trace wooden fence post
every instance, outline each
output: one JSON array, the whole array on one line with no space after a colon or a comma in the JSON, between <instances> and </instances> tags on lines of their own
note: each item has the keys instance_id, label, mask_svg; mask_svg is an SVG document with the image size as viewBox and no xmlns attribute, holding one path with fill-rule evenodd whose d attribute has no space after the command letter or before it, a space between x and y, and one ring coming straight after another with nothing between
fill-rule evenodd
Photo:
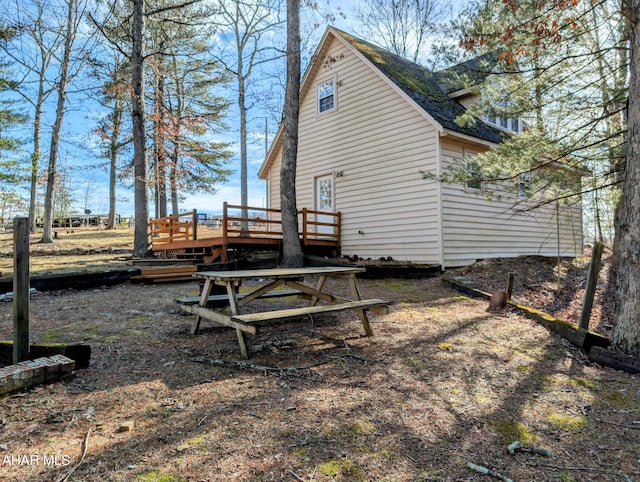
<instances>
[{"instance_id":1,"label":"wooden fence post","mask_svg":"<svg viewBox=\"0 0 640 482\"><path fill-rule=\"evenodd\" d=\"M580 329L589 330L590 320L595 292L597 285L598 277L601 266L601 258L604 248L604 244L600 242L596 242L593 247L591 259L587 279L579 325Z\"/></svg>"},{"instance_id":2,"label":"wooden fence post","mask_svg":"<svg viewBox=\"0 0 640 482\"><path fill-rule=\"evenodd\" d=\"M508 278L506 291L507 295L507 300L511 300L513 291L515 273L513 272L509 272L508 274Z\"/></svg>"},{"instance_id":3,"label":"wooden fence post","mask_svg":"<svg viewBox=\"0 0 640 482\"><path fill-rule=\"evenodd\" d=\"M14 218L14 267L13 290L13 321L14 329L13 362L15 364L27 360L29 355L29 311L30 297L29 260L29 218Z\"/></svg>"}]
</instances>

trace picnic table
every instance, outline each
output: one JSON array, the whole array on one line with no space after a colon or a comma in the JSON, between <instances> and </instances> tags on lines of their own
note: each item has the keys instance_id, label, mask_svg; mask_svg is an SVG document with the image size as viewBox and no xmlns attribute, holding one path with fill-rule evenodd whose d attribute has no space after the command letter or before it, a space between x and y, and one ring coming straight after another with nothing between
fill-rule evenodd
<instances>
[{"instance_id":1,"label":"picnic table","mask_svg":"<svg viewBox=\"0 0 640 482\"><path fill-rule=\"evenodd\" d=\"M292 318L323 313L347 310L357 311L366 335L370 337L373 333L367 313L368 310L386 312L389 302L378 299L362 299L357 285L356 274L366 271L364 268L344 267L310 267L306 268L288 268L224 271L205 271L193 273L193 277L205 280L200 297L176 299L183 311L197 315L192 327L192 334L196 335L202 319L235 329L242 355L248 359L246 334L258 334L258 326ZM240 313L239 308L255 300L281 296L301 296L309 299L308 305L303 307L248 313ZM331 294L327 280L336 278L347 279L352 300ZM261 280L263 284L248 292L238 293L238 287L246 280ZM213 285L226 287L226 293L219 295L211 295ZM304 281L309 276L318 276L315 287ZM208 307L213 300L223 305L217 308Z\"/></svg>"}]
</instances>

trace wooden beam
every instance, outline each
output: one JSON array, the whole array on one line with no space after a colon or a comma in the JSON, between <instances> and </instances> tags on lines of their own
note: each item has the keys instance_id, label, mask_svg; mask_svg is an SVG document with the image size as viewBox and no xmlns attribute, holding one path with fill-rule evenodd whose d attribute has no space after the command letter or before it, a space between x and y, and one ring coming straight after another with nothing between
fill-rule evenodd
<instances>
[{"instance_id":1,"label":"wooden beam","mask_svg":"<svg viewBox=\"0 0 640 482\"><path fill-rule=\"evenodd\" d=\"M597 286L598 278L601 267L601 258L605 244L597 241L594 245L587 278L583 302L579 323L579 327L584 330L589 330L590 320L595 293Z\"/></svg>"},{"instance_id":2,"label":"wooden beam","mask_svg":"<svg viewBox=\"0 0 640 482\"><path fill-rule=\"evenodd\" d=\"M239 321L243 323L260 323L317 314L356 309L365 309L377 307L387 306L389 302L377 299L371 299L367 300L353 301L337 304L309 306L307 307L254 313L250 314L236 315L231 317L233 321Z\"/></svg>"},{"instance_id":3,"label":"wooden beam","mask_svg":"<svg viewBox=\"0 0 640 482\"><path fill-rule=\"evenodd\" d=\"M13 356L13 363L16 364L29 359L29 317L30 295L29 264L29 218L14 218L14 284L13 291L14 295L13 304L13 321L14 333Z\"/></svg>"},{"instance_id":4,"label":"wooden beam","mask_svg":"<svg viewBox=\"0 0 640 482\"><path fill-rule=\"evenodd\" d=\"M184 304L180 307L185 311L194 314L218 324L234 328L239 329L253 335L257 334L257 329L255 326L247 325L232 319L229 316L198 305L192 305Z\"/></svg>"}]
</instances>

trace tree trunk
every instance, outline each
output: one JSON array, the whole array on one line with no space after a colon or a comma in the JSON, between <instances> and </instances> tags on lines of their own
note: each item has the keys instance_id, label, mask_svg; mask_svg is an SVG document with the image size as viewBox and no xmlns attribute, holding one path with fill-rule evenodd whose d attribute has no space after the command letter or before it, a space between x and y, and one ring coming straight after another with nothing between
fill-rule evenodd
<instances>
[{"instance_id":1,"label":"tree trunk","mask_svg":"<svg viewBox=\"0 0 640 482\"><path fill-rule=\"evenodd\" d=\"M144 96L144 53L143 48L145 23L144 0L133 0L132 45L131 65L132 69L132 110L134 157L134 185L135 221L133 257L146 257L149 249L148 230L148 220L149 214L147 181L148 177Z\"/></svg>"},{"instance_id":2,"label":"tree trunk","mask_svg":"<svg viewBox=\"0 0 640 482\"><path fill-rule=\"evenodd\" d=\"M44 207L43 235L41 241L45 243L53 243L52 229L54 214L54 200L58 151L66 104L67 87L69 80L69 67L71 54L75 33L74 16L77 4L76 0L68 0L67 7L68 7L64 49L57 92L58 92L58 98L55 121L53 127L51 140Z\"/></svg>"},{"instance_id":3,"label":"tree trunk","mask_svg":"<svg viewBox=\"0 0 640 482\"><path fill-rule=\"evenodd\" d=\"M115 98L115 102L113 114L113 126L109 154L110 165L109 170L109 208L107 224L107 229L114 229L116 226L116 194L117 172L117 162L119 150L119 142L122 122L123 110L123 101L118 94ZM119 69L116 67L115 72Z\"/></svg>"},{"instance_id":4,"label":"tree trunk","mask_svg":"<svg viewBox=\"0 0 640 482\"><path fill-rule=\"evenodd\" d=\"M300 75L300 0L287 0L287 76L284 112L284 131L283 154L280 177L283 245L283 253L281 265L285 267L299 267L305 265L299 237L296 197L296 177L298 134Z\"/></svg>"},{"instance_id":5,"label":"tree trunk","mask_svg":"<svg viewBox=\"0 0 640 482\"><path fill-rule=\"evenodd\" d=\"M35 111L33 127L33 151L31 157L31 167L29 215L30 232L35 233L36 229L37 202L38 184L40 156L40 143L42 116L42 110L45 98L44 89L44 72L40 72L39 87L38 95L35 107Z\"/></svg>"},{"instance_id":6,"label":"tree trunk","mask_svg":"<svg viewBox=\"0 0 640 482\"><path fill-rule=\"evenodd\" d=\"M241 214L241 218L248 218L248 193L247 158L247 110L245 100L245 82L243 70L242 55L242 51L240 46L238 46L238 84L239 94L238 101L240 117L240 133L241 177L241 206L243 206ZM242 236L248 235L248 221L241 221Z\"/></svg>"},{"instance_id":7,"label":"tree trunk","mask_svg":"<svg viewBox=\"0 0 640 482\"><path fill-rule=\"evenodd\" d=\"M154 103L155 107L153 140L156 202L156 217L167 217L167 212L166 171L166 145L164 139L167 134L166 127L164 92L165 88L163 59L162 61L161 55L156 65L154 89ZM164 46L161 42L158 49L163 50Z\"/></svg>"},{"instance_id":8,"label":"tree trunk","mask_svg":"<svg viewBox=\"0 0 640 482\"><path fill-rule=\"evenodd\" d=\"M171 162L170 169L169 178L172 213L174 215L179 214L178 173L178 167L179 155L176 147L172 152Z\"/></svg>"},{"instance_id":9,"label":"tree trunk","mask_svg":"<svg viewBox=\"0 0 640 482\"><path fill-rule=\"evenodd\" d=\"M640 30L640 0L632 0L629 14L631 18L630 53L630 66L627 153L620 213L616 307L615 312L616 321L612 341L615 348L631 356L640 356L640 284Z\"/></svg>"}]
</instances>

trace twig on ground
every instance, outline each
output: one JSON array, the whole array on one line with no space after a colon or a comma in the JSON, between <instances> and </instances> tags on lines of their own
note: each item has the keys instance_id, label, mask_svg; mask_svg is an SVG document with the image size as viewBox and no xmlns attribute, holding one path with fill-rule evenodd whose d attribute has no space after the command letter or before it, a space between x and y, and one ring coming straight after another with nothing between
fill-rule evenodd
<instances>
[{"instance_id":1,"label":"twig on ground","mask_svg":"<svg viewBox=\"0 0 640 482\"><path fill-rule=\"evenodd\" d=\"M504 482L514 482L510 479L497 472L494 471L483 466L478 465L471 462L467 462L467 466L471 469L482 474L489 475L493 477L501 480Z\"/></svg>"},{"instance_id":2,"label":"twig on ground","mask_svg":"<svg viewBox=\"0 0 640 482\"><path fill-rule=\"evenodd\" d=\"M65 475L58 478L55 482L66 482L77 469L83 462L87 452L88 448L88 443L91 431L91 427L87 432L83 441L82 448L82 452L81 456L79 460Z\"/></svg>"},{"instance_id":3,"label":"twig on ground","mask_svg":"<svg viewBox=\"0 0 640 482\"><path fill-rule=\"evenodd\" d=\"M294 471L290 469L289 472L293 477L302 482L304 482L304 479L303 479L297 475Z\"/></svg>"},{"instance_id":4,"label":"twig on ground","mask_svg":"<svg viewBox=\"0 0 640 482\"><path fill-rule=\"evenodd\" d=\"M71 420L70 421L66 427L65 427L64 431L67 431L76 419L75 414L72 414Z\"/></svg>"}]
</instances>

